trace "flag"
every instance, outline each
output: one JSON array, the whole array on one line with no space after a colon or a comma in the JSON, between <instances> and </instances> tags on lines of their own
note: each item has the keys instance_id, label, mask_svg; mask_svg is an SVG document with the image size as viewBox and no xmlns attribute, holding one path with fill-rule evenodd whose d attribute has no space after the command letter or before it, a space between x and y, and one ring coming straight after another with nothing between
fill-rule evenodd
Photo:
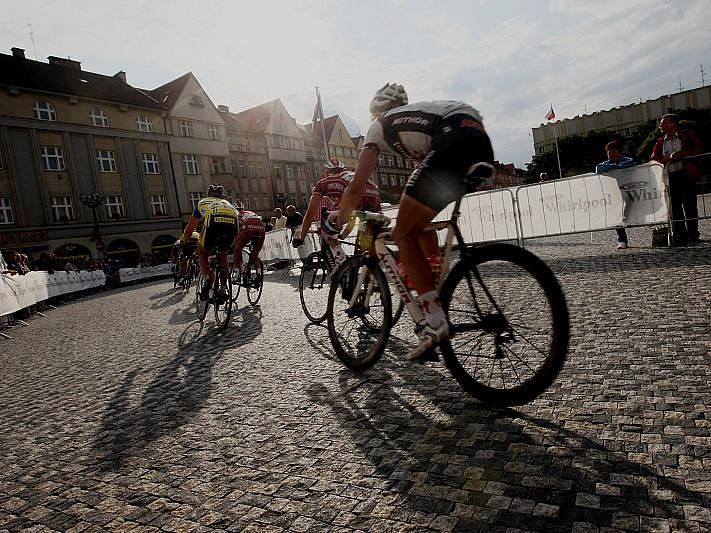
<instances>
[{"instance_id":1,"label":"flag","mask_svg":"<svg viewBox=\"0 0 711 533\"><path fill-rule=\"evenodd\" d=\"M552 104L549 112L546 116L546 120L549 121L555 119L555 113L553 109Z\"/></svg>"}]
</instances>

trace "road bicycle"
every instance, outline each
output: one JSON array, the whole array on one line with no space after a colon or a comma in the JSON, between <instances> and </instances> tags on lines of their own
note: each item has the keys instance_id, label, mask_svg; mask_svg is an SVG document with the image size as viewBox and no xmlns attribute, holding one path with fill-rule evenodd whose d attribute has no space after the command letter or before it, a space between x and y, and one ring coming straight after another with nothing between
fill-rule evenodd
<instances>
[{"instance_id":1,"label":"road bicycle","mask_svg":"<svg viewBox=\"0 0 711 533\"><path fill-rule=\"evenodd\" d=\"M201 293L204 285L207 281L209 277L201 273L198 276L196 286L196 312L199 321L204 321L211 303L214 308L215 322L220 329L225 329L229 323L231 316L233 303L232 296L232 282L229 270L221 264L220 257L226 254L212 249L208 258L210 271L214 274L210 287L207 299L201 299Z\"/></svg>"},{"instance_id":2,"label":"road bicycle","mask_svg":"<svg viewBox=\"0 0 711 533\"><path fill-rule=\"evenodd\" d=\"M316 324L322 323L327 317L328 294L331 284L331 274L337 267L336 260L330 247L322 239L320 249L311 253L303 260L299 280L299 294L302 308L309 321ZM353 255L357 257L360 253L359 241L353 242L343 239L339 239L341 245L353 246ZM404 309L404 304L399 300L393 315L393 324L397 323ZM309 231L310 234L318 235L318 231ZM389 253L395 254L394 250L388 249Z\"/></svg>"},{"instance_id":3,"label":"road bicycle","mask_svg":"<svg viewBox=\"0 0 711 533\"><path fill-rule=\"evenodd\" d=\"M248 259L246 263L246 267L244 271L237 267L233 266L231 270L231 277L233 288L232 303L235 303L240 293L241 288L244 288L250 304L256 305L260 299L262 294L264 278L264 274L262 261L253 252L253 243L251 242L246 245L242 251L244 261L244 253L248 254Z\"/></svg>"},{"instance_id":4,"label":"road bicycle","mask_svg":"<svg viewBox=\"0 0 711 533\"><path fill-rule=\"evenodd\" d=\"M564 365L569 345L569 313L563 292L554 274L542 260L525 249L506 243L466 245L457 223L460 215L461 198L455 203L450 219L430 224L426 231L446 231L442 256L442 269L438 284L440 299L450 325L450 338L437 345L447 368L464 390L485 403L498 406L518 405L533 401L552 384ZM414 323L416 332L425 325L424 315L416 297L408 290L394 260L385 247L390 238L390 218L382 214L365 212L360 216L366 221L362 230L372 235L373 244L365 253L349 259L334 272L328 298L327 319L330 339L338 357L347 367L358 371L367 369L377 362L384 352L390 336L392 323L390 286L394 286L399 300L403 301ZM452 262L456 253L458 262Z\"/></svg>"}]
</instances>

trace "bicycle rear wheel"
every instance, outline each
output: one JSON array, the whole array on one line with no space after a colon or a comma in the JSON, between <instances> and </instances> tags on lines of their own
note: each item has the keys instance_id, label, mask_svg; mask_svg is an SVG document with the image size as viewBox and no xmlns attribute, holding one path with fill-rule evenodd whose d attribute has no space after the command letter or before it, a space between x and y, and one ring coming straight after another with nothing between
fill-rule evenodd
<instances>
[{"instance_id":1,"label":"bicycle rear wheel","mask_svg":"<svg viewBox=\"0 0 711 533\"><path fill-rule=\"evenodd\" d=\"M375 262L358 257L352 257L342 264L332 275L328 298L327 316L329 335L336 354L347 367L356 370L363 370L372 366L382 355L388 342L392 321L390 291L385 275ZM357 295L354 305L350 305L353 294Z\"/></svg>"},{"instance_id":2,"label":"bicycle rear wheel","mask_svg":"<svg viewBox=\"0 0 711 533\"><path fill-rule=\"evenodd\" d=\"M229 323L231 316L233 303L232 296L232 283L230 275L223 270L218 270L216 274L215 289L213 293L215 319L217 326L221 329L225 329Z\"/></svg>"},{"instance_id":3,"label":"bicycle rear wheel","mask_svg":"<svg viewBox=\"0 0 711 533\"><path fill-rule=\"evenodd\" d=\"M330 277L328 267L322 256L320 251L311 254L304 260L299 280L299 294L302 308L307 318L313 323L317 324L323 322L326 318L328 302L328 294L330 286Z\"/></svg>"},{"instance_id":4,"label":"bicycle rear wheel","mask_svg":"<svg viewBox=\"0 0 711 533\"><path fill-rule=\"evenodd\" d=\"M261 260L256 257L254 258L250 257L247 268L246 275L245 289L247 294L247 298L250 304L255 305L257 304L261 297L263 286L263 266Z\"/></svg>"},{"instance_id":5,"label":"bicycle rear wheel","mask_svg":"<svg viewBox=\"0 0 711 533\"><path fill-rule=\"evenodd\" d=\"M439 344L445 364L455 378L466 391L483 402L499 406L518 405L533 401L552 384L562 368L566 358L569 344L569 316L564 294L553 273L545 263L530 252L516 246L501 243L478 247L457 263L448 276L441 291L441 300L450 323L451 339Z\"/></svg>"},{"instance_id":6,"label":"bicycle rear wheel","mask_svg":"<svg viewBox=\"0 0 711 533\"><path fill-rule=\"evenodd\" d=\"M196 284L195 298L196 312L198 320L202 322L205 318L209 307L209 299L204 299L206 300L201 299L201 290L208 277L200 273L198 276Z\"/></svg>"}]
</instances>

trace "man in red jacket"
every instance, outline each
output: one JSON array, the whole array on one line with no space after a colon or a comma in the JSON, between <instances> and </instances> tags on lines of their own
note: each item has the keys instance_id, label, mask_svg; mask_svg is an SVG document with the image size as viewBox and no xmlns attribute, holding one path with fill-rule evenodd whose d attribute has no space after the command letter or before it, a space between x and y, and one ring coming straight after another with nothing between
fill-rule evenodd
<instances>
[{"instance_id":1,"label":"man in red jacket","mask_svg":"<svg viewBox=\"0 0 711 533\"><path fill-rule=\"evenodd\" d=\"M690 130L679 130L679 120L676 114L666 114L661 118L660 129L666 134L657 140L650 159L661 163L666 166L669 176L669 191L675 244L695 243L699 242L697 197L696 192L697 179L701 176L700 168L695 160L685 158L702 153L702 144L699 138Z\"/></svg>"}]
</instances>

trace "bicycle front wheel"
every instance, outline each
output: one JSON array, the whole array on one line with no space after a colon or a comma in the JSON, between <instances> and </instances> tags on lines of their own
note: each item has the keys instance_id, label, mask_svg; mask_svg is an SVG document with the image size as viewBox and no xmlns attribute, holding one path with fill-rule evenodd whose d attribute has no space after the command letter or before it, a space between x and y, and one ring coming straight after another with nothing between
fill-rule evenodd
<instances>
[{"instance_id":1,"label":"bicycle front wheel","mask_svg":"<svg viewBox=\"0 0 711 533\"><path fill-rule=\"evenodd\" d=\"M466 391L483 402L498 406L518 405L533 401L551 385L564 365L569 346L569 316L564 294L553 273L545 263L529 251L513 245L499 243L478 247L457 263L448 276L441 291L441 300L450 322L451 339L440 344L444 362L454 377Z\"/></svg>"},{"instance_id":2,"label":"bicycle front wheel","mask_svg":"<svg viewBox=\"0 0 711 533\"><path fill-rule=\"evenodd\" d=\"M255 305L257 304L261 297L263 286L263 266L261 260L258 258L250 258L247 268L246 277L246 286L247 298L250 304Z\"/></svg>"},{"instance_id":3,"label":"bicycle front wheel","mask_svg":"<svg viewBox=\"0 0 711 533\"><path fill-rule=\"evenodd\" d=\"M327 265L322 256L322 252L314 252L307 257L303 262L302 269L299 280L299 294L302 308L307 318L313 323L317 324L322 322L326 319L328 300L328 294L330 286L330 277Z\"/></svg>"},{"instance_id":4,"label":"bicycle front wheel","mask_svg":"<svg viewBox=\"0 0 711 533\"><path fill-rule=\"evenodd\" d=\"M225 329L230 321L233 303L232 296L232 282L230 274L223 270L218 270L216 274L216 281L215 283L216 289L213 294L215 319L217 326L221 329Z\"/></svg>"},{"instance_id":5,"label":"bicycle front wheel","mask_svg":"<svg viewBox=\"0 0 711 533\"><path fill-rule=\"evenodd\" d=\"M382 355L386 347L392 325L392 312L389 286L384 274L375 261L364 261L359 257L352 257L342 264L332 275L328 298L327 318L330 339L338 357L347 367L356 370L363 370L372 366Z\"/></svg>"}]
</instances>

